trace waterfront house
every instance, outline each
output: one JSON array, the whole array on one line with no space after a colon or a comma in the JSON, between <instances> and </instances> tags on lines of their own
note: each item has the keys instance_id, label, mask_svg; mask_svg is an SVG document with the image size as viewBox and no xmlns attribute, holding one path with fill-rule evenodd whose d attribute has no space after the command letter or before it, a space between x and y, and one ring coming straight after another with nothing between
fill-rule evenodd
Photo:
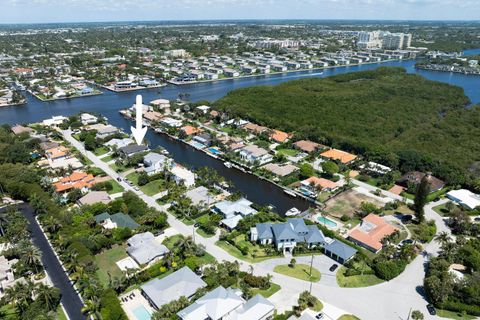
<instances>
[{"instance_id":1,"label":"waterfront house","mask_svg":"<svg viewBox=\"0 0 480 320\"><path fill-rule=\"evenodd\" d=\"M375 253L379 252L383 248L382 239L398 231L398 229L388 223L381 217L372 213L362 219L362 222L352 230L349 232L348 237L349 240Z\"/></svg>"},{"instance_id":2,"label":"waterfront house","mask_svg":"<svg viewBox=\"0 0 480 320\"><path fill-rule=\"evenodd\" d=\"M113 126L109 125L102 125L102 127L99 127L97 130L96 138L99 139L104 139L119 132L119 129Z\"/></svg>"},{"instance_id":3,"label":"waterfront house","mask_svg":"<svg viewBox=\"0 0 480 320\"><path fill-rule=\"evenodd\" d=\"M53 116L52 118L41 121L43 122L41 123L45 126L51 127L60 125L61 124L66 120L67 120L67 117L61 116Z\"/></svg>"},{"instance_id":4,"label":"waterfront house","mask_svg":"<svg viewBox=\"0 0 480 320\"><path fill-rule=\"evenodd\" d=\"M74 189L79 189L83 192L87 192L95 183L95 179L93 175L82 172L76 171L71 174L71 175L61 178L58 182L54 183L54 187L56 192L68 192Z\"/></svg>"},{"instance_id":5,"label":"waterfront house","mask_svg":"<svg viewBox=\"0 0 480 320\"><path fill-rule=\"evenodd\" d=\"M195 174L191 171L182 166L181 166L177 164L173 166L174 167L170 170L173 180L178 184L182 184L189 188L195 185Z\"/></svg>"},{"instance_id":6,"label":"waterfront house","mask_svg":"<svg viewBox=\"0 0 480 320\"><path fill-rule=\"evenodd\" d=\"M140 225L132 219L129 215L120 212L112 215L106 212L98 215L94 217L96 223L100 225L105 229L128 228L132 230L137 229Z\"/></svg>"},{"instance_id":7,"label":"waterfront house","mask_svg":"<svg viewBox=\"0 0 480 320\"><path fill-rule=\"evenodd\" d=\"M274 244L277 250L281 250L285 253L286 251L290 252L295 248L298 243L305 243L310 248L318 246L323 246L332 240L325 237L322 232L314 225L307 226L302 218L293 218L284 223L260 223L250 229L250 240L253 242L258 242L263 245Z\"/></svg>"},{"instance_id":8,"label":"waterfront house","mask_svg":"<svg viewBox=\"0 0 480 320\"><path fill-rule=\"evenodd\" d=\"M107 204L111 202L111 199L108 193L104 191L92 191L81 197L77 202L78 206L87 205L92 205L96 203L102 203Z\"/></svg>"},{"instance_id":9,"label":"waterfront house","mask_svg":"<svg viewBox=\"0 0 480 320\"><path fill-rule=\"evenodd\" d=\"M149 176L163 172L163 171L171 166L171 159L163 155L157 153L151 152L144 156L143 162L145 166L145 171Z\"/></svg>"},{"instance_id":10,"label":"waterfront house","mask_svg":"<svg viewBox=\"0 0 480 320\"><path fill-rule=\"evenodd\" d=\"M186 136L190 136L196 134L200 132L202 132L202 130L196 127L190 125L186 125L180 129Z\"/></svg>"},{"instance_id":11,"label":"waterfront house","mask_svg":"<svg viewBox=\"0 0 480 320\"><path fill-rule=\"evenodd\" d=\"M156 261L170 251L169 249L162 244L159 239L154 236L151 232L143 232L145 233L140 233L133 236L127 240L128 247L127 248L127 253L140 265L148 264L148 263Z\"/></svg>"},{"instance_id":12,"label":"waterfront house","mask_svg":"<svg viewBox=\"0 0 480 320\"><path fill-rule=\"evenodd\" d=\"M164 116L160 112L154 111L148 111L143 114L144 119L149 123L152 124L152 123L160 121Z\"/></svg>"},{"instance_id":13,"label":"waterfront house","mask_svg":"<svg viewBox=\"0 0 480 320\"><path fill-rule=\"evenodd\" d=\"M111 147L115 147L117 149L125 147L134 143L134 142L132 139L128 138L118 139L114 138L105 143L105 146Z\"/></svg>"},{"instance_id":14,"label":"waterfront house","mask_svg":"<svg viewBox=\"0 0 480 320\"><path fill-rule=\"evenodd\" d=\"M314 177L310 177L310 178L304 180L300 182L300 188L299 188L301 192L310 196L315 197L319 190L320 191L334 192L339 186L334 182L330 180L323 178Z\"/></svg>"},{"instance_id":15,"label":"waterfront house","mask_svg":"<svg viewBox=\"0 0 480 320\"><path fill-rule=\"evenodd\" d=\"M176 300L180 299L180 297L185 297L189 300L199 289L207 287L207 285L203 280L188 267L185 266L180 269L165 277L160 279L156 278L144 284L140 288L143 295L155 309L159 309L164 305Z\"/></svg>"},{"instance_id":16,"label":"waterfront house","mask_svg":"<svg viewBox=\"0 0 480 320\"><path fill-rule=\"evenodd\" d=\"M422 172L417 171L413 171L407 173L400 178L396 183L407 188L409 187L409 184L416 186L418 186L421 182L426 175L430 185L430 193L440 190L445 186L445 182L435 177L429 173L426 174Z\"/></svg>"},{"instance_id":17,"label":"waterfront house","mask_svg":"<svg viewBox=\"0 0 480 320\"><path fill-rule=\"evenodd\" d=\"M210 107L205 105L202 105L195 108L196 111L201 113L203 114L207 114L210 109Z\"/></svg>"},{"instance_id":18,"label":"waterfront house","mask_svg":"<svg viewBox=\"0 0 480 320\"><path fill-rule=\"evenodd\" d=\"M285 164L269 163L262 167L262 168L280 177L284 177L298 170L299 170L299 168L291 164Z\"/></svg>"},{"instance_id":19,"label":"waterfront house","mask_svg":"<svg viewBox=\"0 0 480 320\"><path fill-rule=\"evenodd\" d=\"M205 132L206 133L201 133L193 137L193 141L194 141L204 146L205 147L209 147L211 144L212 136L209 134Z\"/></svg>"},{"instance_id":20,"label":"waterfront house","mask_svg":"<svg viewBox=\"0 0 480 320\"><path fill-rule=\"evenodd\" d=\"M11 131L12 131L14 135L27 134L29 135L35 132L36 131L31 128L20 125L16 125L12 127L11 126Z\"/></svg>"},{"instance_id":21,"label":"waterfront house","mask_svg":"<svg viewBox=\"0 0 480 320\"><path fill-rule=\"evenodd\" d=\"M464 189L460 189L458 190L454 190L450 191L446 194L447 198L448 198L454 202L469 210L473 210L480 206L480 195L474 193L469 190Z\"/></svg>"},{"instance_id":22,"label":"waterfront house","mask_svg":"<svg viewBox=\"0 0 480 320\"><path fill-rule=\"evenodd\" d=\"M93 124L98 122L98 118L95 116L88 113L82 113L80 117L80 121L81 121L83 125L88 125Z\"/></svg>"},{"instance_id":23,"label":"waterfront house","mask_svg":"<svg viewBox=\"0 0 480 320\"><path fill-rule=\"evenodd\" d=\"M320 154L323 157L331 160L338 161L344 164L348 164L354 161L357 157L357 156L341 150L335 149L330 149Z\"/></svg>"},{"instance_id":24,"label":"waterfront house","mask_svg":"<svg viewBox=\"0 0 480 320\"><path fill-rule=\"evenodd\" d=\"M239 198L241 199L235 201L231 201L227 200L216 203L212 209L213 212L222 215L223 219L222 218L221 222L224 226L231 230L235 228L240 220L247 216L252 215L257 213L257 210L251 207L253 203L248 200L244 198Z\"/></svg>"},{"instance_id":25,"label":"waterfront house","mask_svg":"<svg viewBox=\"0 0 480 320\"><path fill-rule=\"evenodd\" d=\"M150 102L150 104L155 107L156 107L160 110L165 110L165 111L170 109L170 101L166 99L157 99Z\"/></svg>"},{"instance_id":26,"label":"waterfront house","mask_svg":"<svg viewBox=\"0 0 480 320\"><path fill-rule=\"evenodd\" d=\"M255 145L248 145L241 149L237 150L241 159L244 161L248 162L251 164L257 163L260 165L264 164L273 160L273 156L269 153L269 151Z\"/></svg>"},{"instance_id":27,"label":"waterfront house","mask_svg":"<svg viewBox=\"0 0 480 320\"><path fill-rule=\"evenodd\" d=\"M147 147L149 146L143 145L132 144L118 149L118 153L123 157L130 157L134 155L139 153L148 151L151 150Z\"/></svg>"},{"instance_id":28,"label":"waterfront house","mask_svg":"<svg viewBox=\"0 0 480 320\"><path fill-rule=\"evenodd\" d=\"M168 117L164 117L164 118L160 120L160 123L165 126L168 127L177 128L182 126L182 121L177 119L175 119Z\"/></svg>"},{"instance_id":29,"label":"waterfront house","mask_svg":"<svg viewBox=\"0 0 480 320\"><path fill-rule=\"evenodd\" d=\"M205 206L207 207L214 203L214 197L210 195L209 189L203 186L198 187L188 191L185 193L185 197L191 200L192 204L196 206Z\"/></svg>"}]
</instances>

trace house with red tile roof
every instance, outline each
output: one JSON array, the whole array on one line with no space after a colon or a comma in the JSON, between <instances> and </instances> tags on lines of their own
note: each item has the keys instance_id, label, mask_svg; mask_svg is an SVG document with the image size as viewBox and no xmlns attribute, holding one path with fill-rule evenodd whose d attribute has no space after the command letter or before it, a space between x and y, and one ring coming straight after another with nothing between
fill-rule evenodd
<instances>
[{"instance_id":1,"label":"house with red tile roof","mask_svg":"<svg viewBox=\"0 0 480 320\"><path fill-rule=\"evenodd\" d=\"M282 143L288 140L291 136L291 135L285 132L278 130L275 129L271 131L270 136L271 139L279 143Z\"/></svg>"},{"instance_id":2,"label":"house with red tile roof","mask_svg":"<svg viewBox=\"0 0 480 320\"><path fill-rule=\"evenodd\" d=\"M362 221L359 225L349 232L348 237L349 240L375 253L379 252L383 248L382 239L383 239L399 230L384 220L385 219L375 214L371 213L362 219Z\"/></svg>"},{"instance_id":3,"label":"house with red tile roof","mask_svg":"<svg viewBox=\"0 0 480 320\"><path fill-rule=\"evenodd\" d=\"M333 160L339 161L344 164L347 164L353 161L357 158L357 156L341 150L335 149L330 149L320 154L322 157L327 158Z\"/></svg>"},{"instance_id":4,"label":"house with red tile roof","mask_svg":"<svg viewBox=\"0 0 480 320\"><path fill-rule=\"evenodd\" d=\"M69 191L73 189L79 189L85 191L91 188L95 183L95 179L93 175L82 172L76 171L70 175L62 178L57 182L53 184L56 192L64 192Z\"/></svg>"}]
</instances>

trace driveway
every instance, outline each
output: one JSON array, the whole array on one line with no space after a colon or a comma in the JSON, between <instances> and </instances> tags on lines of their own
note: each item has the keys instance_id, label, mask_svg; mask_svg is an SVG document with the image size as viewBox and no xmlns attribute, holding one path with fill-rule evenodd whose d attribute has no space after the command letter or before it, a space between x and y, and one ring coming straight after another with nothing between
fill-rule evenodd
<instances>
[{"instance_id":1,"label":"driveway","mask_svg":"<svg viewBox=\"0 0 480 320\"><path fill-rule=\"evenodd\" d=\"M339 268L332 272L328 269L334 264L338 264L333 260L326 256L322 254L314 255L313 263L313 267L318 270L321 274L321 278L318 283L326 286L333 287L338 287L336 280L336 274ZM259 267L273 272L275 266L289 264L291 259L290 257L288 258L284 257L280 258L269 259L256 264L254 265ZM311 256L296 256L295 259L298 264L303 264L310 265L312 258Z\"/></svg>"}]
</instances>

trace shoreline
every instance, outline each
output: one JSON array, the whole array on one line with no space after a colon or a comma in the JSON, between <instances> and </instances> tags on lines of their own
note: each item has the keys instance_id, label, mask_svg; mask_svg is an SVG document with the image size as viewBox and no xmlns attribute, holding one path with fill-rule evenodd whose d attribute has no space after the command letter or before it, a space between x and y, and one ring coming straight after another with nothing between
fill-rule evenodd
<instances>
[{"instance_id":1,"label":"shoreline","mask_svg":"<svg viewBox=\"0 0 480 320\"><path fill-rule=\"evenodd\" d=\"M48 99L44 99L40 97L36 94L29 90L26 91L39 100L43 102L50 102L59 100L63 100L79 98L86 97L95 96L103 94L104 93L100 91L96 93L87 94L83 95L78 95L67 97L56 98Z\"/></svg>"},{"instance_id":2,"label":"shoreline","mask_svg":"<svg viewBox=\"0 0 480 320\"><path fill-rule=\"evenodd\" d=\"M358 66L374 64L380 64L390 62L399 61L416 60L413 58L406 58L404 59L391 59L372 62L357 63L346 65L338 65L307 69L301 69L273 72L266 74L261 74L245 75L237 77L228 77L217 79L210 80L206 80L183 82L176 82L172 80L167 80L167 83L178 86L190 85L195 84L210 83L220 81L233 80L251 78L267 77L271 75L277 75L288 74L297 72L316 71L316 72L331 69L342 67Z\"/></svg>"},{"instance_id":3,"label":"shoreline","mask_svg":"<svg viewBox=\"0 0 480 320\"><path fill-rule=\"evenodd\" d=\"M123 90L117 90L108 86L102 85L103 84L99 84L90 81L88 82L99 87L103 88L112 92L119 93L133 91L150 89L159 88L167 86L167 83L163 83L158 85L146 87L140 87L121 89Z\"/></svg>"},{"instance_id":4,"label":"shoreline","mask_svg":"<svg viewBox=\"0 0 480 320\"><path fill-rule=\"evenodd\" d=\"M423 66L415 66L416 69L423 70L440 72L449 73L455 73L472 76L480 76L480 68L478 71L474 72L467 72L459 70L454 69L452 70L446 70L440 67L438 68L431 68ZM443 65L441 66L447 67L447 65Z\"/></svg>"}]
</instances>

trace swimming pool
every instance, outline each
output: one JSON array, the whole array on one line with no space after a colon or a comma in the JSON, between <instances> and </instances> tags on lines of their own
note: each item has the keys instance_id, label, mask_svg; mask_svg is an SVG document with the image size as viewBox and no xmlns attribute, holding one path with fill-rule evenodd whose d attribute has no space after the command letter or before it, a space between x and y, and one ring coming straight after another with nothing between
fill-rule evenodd
<instances>
[{"instance_id":1,"label":"swimming pool","mask_svg":"<svg viewBox=\"0 0 480 320\"><path fill-rule=\"evenodd\" d=\"M331 228L335 228L337 227L337 223L325 217L319 216L317 217L317 221L323 225L325 225Z\"/></svg>"},{"instance_id":2,"label":"swimming pool","mask_svg":"<svg viewBox=\"0 0 480 320\"><path fill-rule=\"evenodd\" d=\"M208 151L213 154L216 155L222 154L221 153L221 151L215 148L211 147L212 148L208 148Z\"/></svg>"},{"instance_id":3,"label":"swimming pool","mask_svg":"<svg viewBox=\"0 0 480 320\"><path fill-rule=\"evenodd\" d=\"M132 311L135 316L137 320L149 320L151 319L151 315L146 308L142 305L140 305Z\"/></svg>"}]
</instances>

